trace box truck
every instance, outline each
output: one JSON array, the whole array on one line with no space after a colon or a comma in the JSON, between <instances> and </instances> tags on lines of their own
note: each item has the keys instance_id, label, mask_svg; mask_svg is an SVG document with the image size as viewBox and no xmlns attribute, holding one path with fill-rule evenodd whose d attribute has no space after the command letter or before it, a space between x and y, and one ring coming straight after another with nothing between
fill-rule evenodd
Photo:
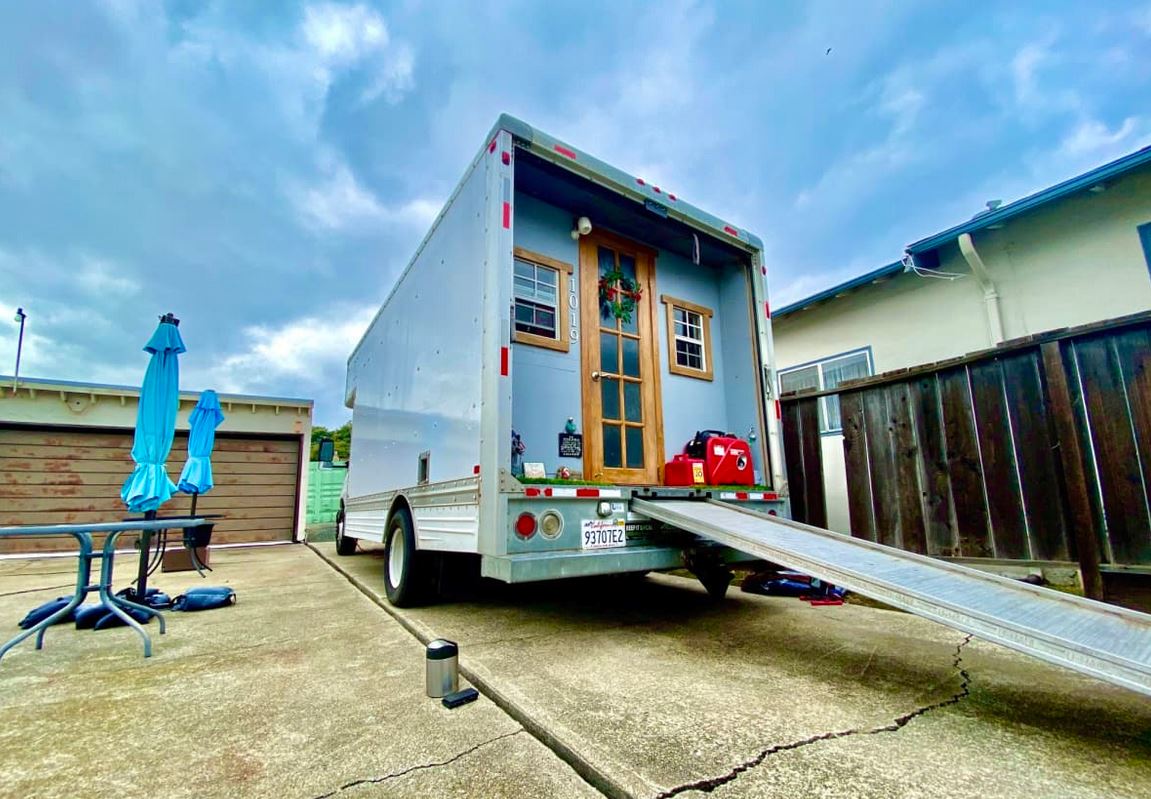
<instances>
[{"instance_id":1,"label":"box truck","mask_svg":"<svg viewBox=\"0 0 1151 799\"><path fill-rule=\"evenodd\" d=\"M633 500L695 499L733 503L787 516L763 248L759 238L650 182L619 170L506 114L500 117L348 360L345 401L353 414L350 468L337 520L337 551L350 556L360 540L383 542L386 595L397 606L432 600L446 563L467 555L484 576L512 583L688 567L720 597L731 580L727 564L746 555L632 510Z\"/></svg>"}]
</instances>

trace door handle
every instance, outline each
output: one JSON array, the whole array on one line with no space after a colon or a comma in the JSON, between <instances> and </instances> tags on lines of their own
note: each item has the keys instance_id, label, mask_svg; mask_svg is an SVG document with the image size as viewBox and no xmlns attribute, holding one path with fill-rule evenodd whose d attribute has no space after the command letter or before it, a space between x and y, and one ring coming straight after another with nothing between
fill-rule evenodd
<instances>
[{"instance_id":1,"label":"door handle","mask_svg":"<svg viewBox=\"0 0 1151 799\"><path fill-rule=\"evenodd\" d=\"M591 378L593 382L598 382L602 374L598 371L593 371L591 374Z\"/></svg>"}]
</instances>

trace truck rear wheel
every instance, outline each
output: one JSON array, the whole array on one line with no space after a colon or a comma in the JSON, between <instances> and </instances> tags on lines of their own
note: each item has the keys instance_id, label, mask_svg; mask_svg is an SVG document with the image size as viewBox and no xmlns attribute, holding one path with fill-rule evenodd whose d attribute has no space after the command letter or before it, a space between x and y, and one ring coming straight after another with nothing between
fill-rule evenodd
<instances>
[{"instance_id":1,"label":"truck rear wheel","mask_svg":"<svg viewBox=\"0 0 1151 799\"><path fill-rule=\"evenodd\" d=\"M384 573L385 591L389 602L397 607L409 607L430 602L433 598L433 574L428 553L420 552L416 549L413 523L408 511L402 508L395 511L389 519L385 541Z\"/></svg>"},{"instance_id":2,"label":"truck rear wheel","mask_svg":"<svg viewBox=\"0 0 1151 799\"><path fill-rule=\"evenodd\" d=\"M337 554L341 556L349 556L355 554L357 547L357 540L346 535L345 524L346 526L346 519L344 510L342 508L337 512L335 540Z\"/></svg>"}]
</instances>

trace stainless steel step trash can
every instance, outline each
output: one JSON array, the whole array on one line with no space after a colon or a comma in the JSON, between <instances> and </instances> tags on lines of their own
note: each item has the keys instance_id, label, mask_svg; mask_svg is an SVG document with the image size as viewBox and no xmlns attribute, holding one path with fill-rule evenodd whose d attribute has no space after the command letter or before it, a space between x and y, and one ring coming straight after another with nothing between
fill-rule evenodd
<instances>
[{"instance_id":1,"label":"stainless steel step trash can","mask_svg":"<svg viewBox=\"0 0 1151 799\"><path fill-rule=\"evenodd\" d=\"M435 698L441 698L448 694L458 690L458 645L454 642L443 639L438 639L429 643L426 648L426 692L428 697Z\"/></svg>"}]
</instances>

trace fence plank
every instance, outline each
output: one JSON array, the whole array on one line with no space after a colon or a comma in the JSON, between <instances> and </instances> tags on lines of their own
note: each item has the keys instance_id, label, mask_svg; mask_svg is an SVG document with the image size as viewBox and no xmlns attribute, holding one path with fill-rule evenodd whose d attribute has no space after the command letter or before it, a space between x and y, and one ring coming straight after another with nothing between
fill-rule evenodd
<instances>
[{"instance_id":1,"label":"fence plank","mask_svg":"<svg viewBox=\"0 0 1151 799\"><path fill-rule=\"evenodd\" d=\"M888 407L892 425L892 441L895 457L897 498L899 506L901 545L904 549L920 554L927 554L923 507L923 494L920 484L920 449L916 440L914 418L909 387L907 383L897 383L888 387Z\"/></svg>"},{"instance_id":2,"label":"fence plank","mask_svg":"<svg viewBox=\"0 0 1151 799\"><path fill-rule=\"evenodd\" d=\"M822 444L819 419L819 400L812 398L801 400L797 403L801 426L801 444L803 451L803 472L806 513L805 523L822 528L827 527L827 517L822 462Z\"/></svg>"},{"instance_id":3,"label":"fence plank","mask_svg":"<svg viewBox=\"0 0 1151 799\"><path fill-rule=\"evenodd\" d=\"M916 425L915 432L919 445L927 554L944 557L958 555L958 543L952 521L950 484L948 478L947 453L939 404L939 393L935 374L918 377L910 386L912 405Z\"/></svg>"},{"instance_id":4,"label":"fence plank","mask_svg":"<svg viewBox=\"0 0 1151 799\"><path fill-rule=\"evenodd\" d=\"M892 444L891 416L888 409L886 387L880 387L862 392L863 410L867 444L868 466L872 484L872 506L877 542L892 546L900 546L899 511L896 478L895 454Z\"/></svg>"},{"instance_id":5,"label":"fence plank","mask_svg":"<svg viewBox=\"0 0 1151 799\"><path fill-rule=\"evenodd\" d=\"M1138 456L1117 356L1112 339L1096 335L1076 343L1076 351L1095 452L1096 463L1107 526L1107 534L1113 561L1120 564L1136 564L1145 555L1151 530Z\"/></svg>"},{"instance_id":6,"label":"fence plank","mask_svg":"<svg viewBox=\"0 0 1151 799\"><path fill-rule=\"evenodd\" d=\"M984 492L982 471L972 412L969 382L966 367L941 371L938 379L946 445L949 480L955 514L959 554L964 557L995 557L990 539L986 498Z\"/></svg>"},{"instance_id":7,"label":"fence plank","mask_svg":"<svg viewBox=\"0 0 1151 799\"><path fill-rule=\"evenodd\" d=\"M1008 411L1004 395L1002 369L999 359L972 365L970 369L972 397L993 541L996 557L1022 559L1029 557L1025 515L1020 492Z\"/></svg>"},{"instance_id":8,"label":"fence plank","mask_svg":"<svg viewBox=\"0 0 1151 799\"><path fill-rule=\"evenodd\" d=\"M1046 400L1057 441L1062 481L1058 484L1064 496L1067 510L1067 521L1073 533L1071 543L1078 561L1085 595L1089 598L1103 600L1103 586L1100 565L1099 543L1102 536L1102 525L1093 510L1090 495L1091 490L1077 428L1072 395L1072 382L1069 378L1060 341L1044 343L1041 348L1046 386Z\"/></svg>"},{"instance_id":9,"label":"fence plank","mask_svg":"<svg viewBox=\"0 0 1151 799\"><path fill-rule=\"evenodd\" d=\"M1151 499L1151 397L1151 338L1148 328L1125 331L1114 337L1114 344L1124 383L1141 470L1143 491L1145 500ZM1151 563L1151 537L1144 537L1141 548L1135 554L1135 563Z\"/></svg>"},{"instance_id":10,"label":"fence plank","mask_svg":"<svg viewBox=\"0 0 1151 799\"><path fill-rule=\"evenodd\" d=\"M851 532L854 537L875 541L876 536L872 512L871 480L868 468L867 444L861 392L848 392L840 395L840 409L843 428L843 441L847 488L848 507Z\"/></svg>"},{"instance_id":11,"label":"fence plank","mask_svg":"<svg viewBox=\"0 0 1151 799\"><path fill-rule=\"evenodd\" d=\"M807 521L807 500L805 486L802 437L804 433L797 400L781 402L781 419L790 506L792 518L798 521Z\"/></svg>"},{"instance_id":12,"label":"fence plank","mask_svg":"<svg viewBox=\"0 0 1151 799\"><path fill-rule=\"evenodd\" d=\"M1038 560L1066 560L1069 556L1062 493L1057 488L1060 484L1054 455L1049 421L1041 385L1037 350L1001 359L1021 492L1026 513L1031 557Z\"/></svg>"}]
</instances>

